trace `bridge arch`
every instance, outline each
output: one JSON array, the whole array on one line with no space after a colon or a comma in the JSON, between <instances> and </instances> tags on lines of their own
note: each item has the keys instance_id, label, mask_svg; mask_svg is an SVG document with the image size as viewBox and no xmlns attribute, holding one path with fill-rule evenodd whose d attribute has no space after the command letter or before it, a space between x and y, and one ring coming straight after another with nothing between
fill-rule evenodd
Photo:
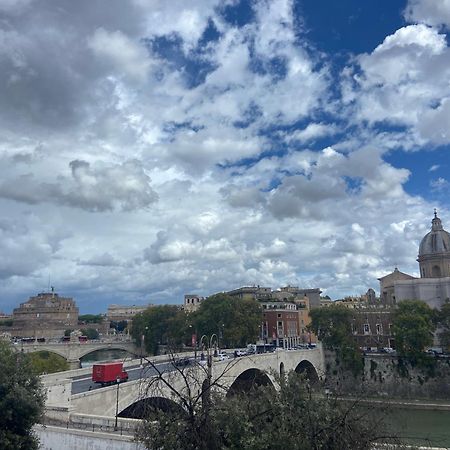
<instances>
[{"instance_id":1,"label":"bridge arch","mask_svg":"<svg viewBox=\"0 0 450 450\"><path fill-rule=\"evenodd\" d=\"M310 383L314 384L318 383L320 379L316 369L313 364L309 361L305 359L300 362L295 368L295 372L299 374L304 374L309 381Z\"/></svg>"},{"instance_id":2,"label":"bridge arch","mask_svg":"<svg viewBox=\"0 0 450 450\"><path fill-rule=\"evenodd\" d=\"M251 368L242 372L234 381L229 388L226 395L229 396L235 395L239 393L248 393L257 388L263 386L267 386L275 388L273 382L266 372L256 368Z\"/></svg>"},{"instance_id":3,"label":"bridge arch","mask_svg":"<svg viewBox=\"0 0 450 450\"><path fill-rule=\"evenodd\" d=\"M23 353L37 353L46 352L55 354L67 360L67 353L62 350L54 347L48 346L33 346L31 345L25 349ZM21 351L21 349L14 347L17 351Z\"/></svg>"},{"instance_id":4,"label":"bridge arch","mask_svg":"<svg viewBox=\"0 0 450 450\"><path fill-rule=\"evenodd\" d=\"M186 414L185 410L178 404L172 400L166 397L146 397L148 398L141 399L133 403L127 407L118 414L119 417L141 419L147 417L151 413L157 412L158 410L166 412L172 412L178 416L182 416Z\"/></svg>"},{"instance_id":5,"label":"bridge arch","mask_svg":"<svg viewBox=\"0 0 450 450\"><path fill-rule=\"evenodd\" d=\"M100 346L96 348L86 348L86 350L81 350L77 355L79 359L80 359L92 353L94 353L98 351L119 350L126 352L131 355L136 356L136 353L132 351L128 348L119 344L117 345L110 345Z\"/></svg>"}]
</instances>

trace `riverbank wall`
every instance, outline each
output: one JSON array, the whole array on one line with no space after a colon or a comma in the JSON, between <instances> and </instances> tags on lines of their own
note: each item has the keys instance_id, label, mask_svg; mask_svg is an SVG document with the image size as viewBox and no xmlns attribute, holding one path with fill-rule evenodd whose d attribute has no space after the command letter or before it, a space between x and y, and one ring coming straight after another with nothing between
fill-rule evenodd
<instances>
[{"instance_id":1,"label":"riverbank wall","mask_svg":"<svg viewBox=\"0 0 450 450\"><path fill-rule=\"evenodd\" d=\"M341 364L333 352L325 352L326 374L326 384L329 389L343 395L379 397L403 399L440 399L444 401L450 400L450 358L434 358L428 367L413 367L396 356L379 354L365 355L363 368L362 372L356 375L349 371L343 369Z\"/></svg>"}]
</instances>

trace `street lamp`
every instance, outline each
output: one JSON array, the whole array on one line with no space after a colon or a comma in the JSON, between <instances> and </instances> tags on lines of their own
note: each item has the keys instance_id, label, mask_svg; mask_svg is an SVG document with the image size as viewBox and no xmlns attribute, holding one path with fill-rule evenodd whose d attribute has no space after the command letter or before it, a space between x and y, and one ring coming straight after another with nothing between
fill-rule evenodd
<instances>
[{"instance_id":1,"label":"street lamp","mask_svg":"<svg viewBox=\"0 0 450 450\"><path fill-rule=\"evenodd\" d=\"M204 403L205 410L208 411L209 407L210 399L210 390L212 375L212 357L211 350L214 343L214 355L217 356L217 346L218 338L215 333L210 336L208 343L208 336L204 335L201 338L200 342L200 346L202 350L202 356L205 348L207 352L207 374L206 385L202 389L202 396ZM206 347L203 342L206 339Z\"/></svg>"},{"instance_id":2,"label":"street lamp","mask_svg":"<svg viewBox=\"0 0 450 450\"><path fill-rule=\"evenodd\" d=\"M119 395L119 388L121 379L120 376L117 376L116 380L117 384L116 399L116 407L115 420L114 431L117 431L118 427L118 413Z\"/></svg>"},{"instance_id":3,"label":"street lamp","mask_svg":"<svg viewBox=\"0 0 450 450\"><path fill-rule=\"evenodd\" d=\"M143 332L141 336L141 340L140 357L140 366L142 369L143 365L143 352L145 337L146 331L148 330L148 326L146 326L144 331Z\"/></svg>"},{"instance_id":4,"label":"street lamp","mask_svg":"<svg viewBox=\"0 0 450 450\"><path fill-rule=\"evenodd\" d=\"M198 333L196 327L194 331L194 328L192 324L188 326L191 331L191 333L194 332L191 337L191 343L194 347L194 359L197 360L197 348L198 344L197 337Z\"/></svg>"}]
</instances>

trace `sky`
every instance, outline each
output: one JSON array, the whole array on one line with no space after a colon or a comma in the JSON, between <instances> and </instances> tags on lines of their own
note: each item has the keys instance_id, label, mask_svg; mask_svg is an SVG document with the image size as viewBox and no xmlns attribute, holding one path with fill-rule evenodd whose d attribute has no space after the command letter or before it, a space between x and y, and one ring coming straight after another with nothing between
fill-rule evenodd
<instances>
[{"instance_id":1,"label":"sky","mask_svg":"<svg viewBox=\"0 0 450 450\"><path fill-rule=\"evenodd\" d=\"M0 310L7 312L52 285L60 295L73 297L83 314L105 312L109 304L182 303L184 293L206 295L247 285L317 287L333 299L362 294L370 287L378 289L378 278L397 268L418 277L417 246L430 227L435 207L446 229L450 230L450 0L123 0L0 0Z\"/></svg>"}]
</instances>

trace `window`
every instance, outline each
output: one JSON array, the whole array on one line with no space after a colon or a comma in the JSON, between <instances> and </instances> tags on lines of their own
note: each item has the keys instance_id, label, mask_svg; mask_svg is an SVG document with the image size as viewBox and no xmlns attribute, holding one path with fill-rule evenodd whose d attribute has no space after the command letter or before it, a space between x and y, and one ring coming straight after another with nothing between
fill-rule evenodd
<instances>
[{"instance_id":1,"label":"window","mask_svg":"<svg viewBox=\"0 0 450 450\"><path fill-rule=\"evenodd\" d=\"M366 322L363 326L364 334L370 334L370 325L367 323Z\"/></svg>"},{"instance_id":2,"label":"window","mask_svg":"<svg viewBox=\"0 0 450 450\"><path fill-rule=\"evenodd\" d=\"M376 334L379 335L383 333L382 326L382 324L378 323L376 325Z\"/></svg>"}]
</instances>

